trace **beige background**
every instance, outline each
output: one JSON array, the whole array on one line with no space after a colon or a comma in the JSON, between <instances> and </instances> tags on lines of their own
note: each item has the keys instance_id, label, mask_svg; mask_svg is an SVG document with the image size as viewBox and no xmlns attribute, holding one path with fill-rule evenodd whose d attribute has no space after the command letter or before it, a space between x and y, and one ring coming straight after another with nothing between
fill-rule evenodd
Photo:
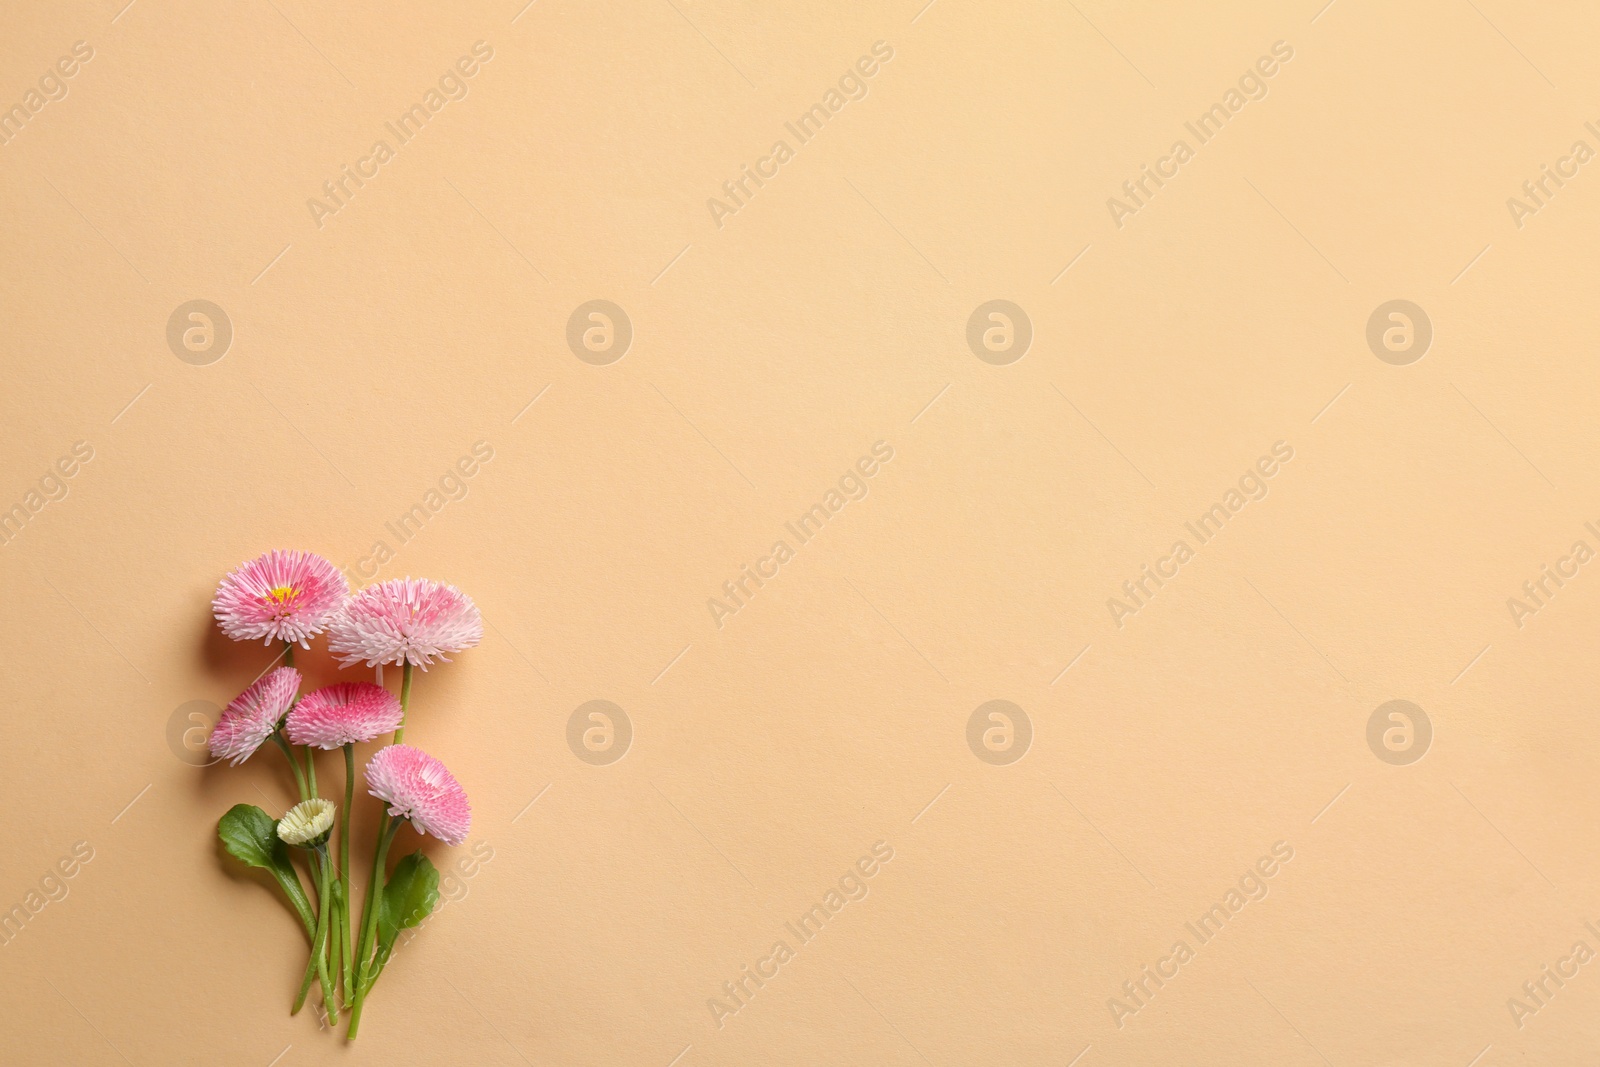
<instances>
[{"instance_id":1,"label":"beige background","mask_svg":"<svg viewBox=\"0 0 1600 1067\"><path fill-rule=\"evenodd\" d=\"M0 553L0 766L6 824L0 907L21 903L78 840L95 856L0 952L9 1064L416 1062L611 1064L1588 1064L1600 1057L1600 962L1519 1021L1506 1002L1600 928L1594 647L1600 592L1592 563L1518 628L1506 601L1600 522L1594 300L1600 181L1591 162L1519 228L1505 202L1600 121L1599 16L1584 5L1472 0L1272 4L566 2L368 5L107 2L9 5L0 17L0 105L11 107L80 39L95 55L0 153L5 367L2 509L19 502L78 440L95 455ZM283 807L293 787L271 752L238 769L190 767L166 733L192 701L224 704L271 658L214 634L207 601L226 569L273 546L304 546L354 568L378 539L397 550L377 575L446 578L476 596L491 626L484 644L421 679L409 738L445 759L471 792L481 863L384 976L355 1047L286 1011L304 951L286 908L216 852L215 819L236 801ZM881 439L895 458L735 616L717 628L705 603ZM1135 616L1115 626L1107 601L1281 439L1295 458ZM1117 228L1105 203L1280 40L1295 56L1143 209ZM705 205L879 40L895 57L720 230ZM895 858L720 1029L706 1005L880 839ZM481 39L494 59L320 229L306 204ZM1141 1011L1117 1025L1108 1004L1280 840L1295 856ZM567 350L567 316L591 298L619 303L636 332L625 359L594 367ZM1025 308L1036 335L1021 361L993 367L966 347L968 315L995 297ZM567 748L567 717L591 698L617 702L635 730L625 759L591 767ZM1368 315L1397 297L1425 308L1435 339L1420 362L1392 367L1367 348ZM167 317L191 298L225 308L236 335L220 362L190 366L167 348ZM967 748L968 716L992 698L1024 708L1035 734L1021 761L993 767ZM1367 719L1391 698L1419 704L1435 731L1424 759L1396 767L1367 747ZM385 531L480 440L495 456L407 545ZM313 683L340 677L319 647L305 662ZM441 868L473 853L428 846Z\"/></svg>"}]
</instances>

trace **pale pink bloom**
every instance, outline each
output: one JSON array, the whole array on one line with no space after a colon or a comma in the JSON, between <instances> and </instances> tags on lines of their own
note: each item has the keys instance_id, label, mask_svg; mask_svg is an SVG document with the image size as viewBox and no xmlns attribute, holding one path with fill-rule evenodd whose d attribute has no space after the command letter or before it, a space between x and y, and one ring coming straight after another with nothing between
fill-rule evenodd
<instances>
[{"instance_id":1,"label":"pale pink bloom","mask_svg":"<svg viewBox=\"0 0 1600 1067\"><path fill-rule=\"evenodd\" d=\"M364 661L367 666L408 663L426 668L435 659L448 661L448 654L478 645L483 633L482 617L471 599L453 586L435 581L408 578L389 580L362 590L350 599L329 625L329 648L345 667Z\"/></svg>"},{"instance_id":2,"label":"pale pink bloom","mask_svg":"<svg viewBox=\"0 0 1600 1067\"><path fill-rule=\"evenodd\" d=\"M280 667L268 673L249 687L225 708L209 739L209 752L217 758L228 758L235 765L250 757L274 732L297 694L301 679L299 674L294 668Z\"/></svg>"},{"instance_id":3,"label":"pale pink bloom","mask_svg":"<svg viewBox=\"0 0 1600 1067\"><path fill-rule=\"evenodd\" d=\"M389 815L409 818L420 834L433 834L448 845L459 845L464 841L470 826L470 806L465 792L451 773L437 759L410 745L398 744L380 749L367 764L366 777L370 794L387 803Z\"/></svg>"},{"instance_id":4,"label":"pale pink bloom","mask_svg":"<svg viewBox=\"0 0 1600 1067\"><path fill-rule=\"evenodd\" d=\"M211 605L223 634L234 640L283 641L309 647L308 638L322 631L349 594L348 583L342 573L323 557L298 550L273 550L232 570L222 581Z\"/></svg>"},{"instance_id":5,"label":"pale pink bloom","mask_svg":"<svg viewBox=\"0 0 1600 1067\"><path fill-rule=\"evenodd\" d=\"M386 689L369 682L335 684L315 690L300 700L286 720L286 735L292 743L330 751L348 744L369 741L382 734L396 730L403 719L399 700Z\"/></svg>"}]
</instances>

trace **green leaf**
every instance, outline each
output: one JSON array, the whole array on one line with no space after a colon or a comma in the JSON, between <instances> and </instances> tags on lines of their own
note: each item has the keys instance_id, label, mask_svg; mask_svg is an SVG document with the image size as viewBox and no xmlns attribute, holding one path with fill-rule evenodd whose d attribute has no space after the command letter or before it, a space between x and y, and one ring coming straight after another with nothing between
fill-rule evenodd
<instances>
[{"instance_id":1,"label":"green leaf","mask_svg":"<svg viewBox=\"0 0 1600 1067\"><path fill-rule=\"evenodd\" d=\"M384 888L380 904L378 922L379 957L386 961L401 930L416 926L431 914L439 898L439 873L429 859L419 851L406 856L399 861Z\"/></svg>"},{"instance_id":2,"label":"green leaf","mask_svg":"<svg viewBox=\"0 0 1600 1067\"><path fill-rule=\"evenodd\" d=\"M219 822L218 833L228 853L249 866L267 870L278 882L306 929L308 937L314 936L315 922L311 906L284 844L276 835L276 822L260 808L250 804L239 804L230 809Z\"/></svg>"},{"instance_id":3,"label":"green leaf","mask_svg":"<svg viewBox=\"0 0 1600 1067\"><path fill-rule=\"evenodd\" d=\"M272 856L279 841L275 831L275 822L259 807L247 804L239 804L230 809L219 822L218 833L226 849L231 855L250 866L270 869L273 865Z\"/></svg>"}]
</instances>

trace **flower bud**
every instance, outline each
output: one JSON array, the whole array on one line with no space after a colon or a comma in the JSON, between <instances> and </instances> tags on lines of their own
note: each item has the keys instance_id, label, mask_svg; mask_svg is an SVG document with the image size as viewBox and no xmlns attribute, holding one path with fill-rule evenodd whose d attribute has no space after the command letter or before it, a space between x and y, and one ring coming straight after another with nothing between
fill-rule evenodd
<instances>
[{"instance_id":1,"label":"flower bud","mask_svg":"<svg viewBox=\"0 0 1600 1067\"><path fill-rule=\"evenodd\" d=\"M335 819L336 807L333 802L322 798L314 798L297 803L277 822L277 834L280 839L291 846L308 849L314 849L323 846L329 838Z\"/></svg>"}]
</instances>

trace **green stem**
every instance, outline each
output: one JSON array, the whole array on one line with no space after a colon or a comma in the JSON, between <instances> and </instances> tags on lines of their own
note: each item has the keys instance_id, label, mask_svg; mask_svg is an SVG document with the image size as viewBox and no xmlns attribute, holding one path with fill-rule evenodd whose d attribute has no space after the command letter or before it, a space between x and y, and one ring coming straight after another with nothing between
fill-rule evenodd
<instances>
[{"instance_id":1,"label":"green stem","mask_svg":"<svg viewBox=\"0 0 1600 1067\"><path fill-rule=\"evenodd\" d=\"M337 1004L341 973L343 954L348 951L345 947L347 940L342 934L344 912L342 886L335 873L330 871L329 879L331 891L330 904L333 910L330 922L327 969L330 977L332 1000L327 999L329 991L325 989L325 1004ZM331 1021L337 1021L337 1013L330 1007L329 1016Z\"/></svg>"},{"instance_id":2,"label":"green stem","mask_svg":"<svg viewBox=\"0 0 1600 1067\"><path fill-rule=\"evenodd\" d=\"M300 882L298 871L291 865L281 871L276 865L268 869L279 884L303 924L308 941L314 943L315 937L315 921L309 901Z\"/></svg>"},{"instance_id":3,"label":"green stem","mask_svg":"<svg viewBox=\"0 0 1600 1067\"><path fill-rule=\"evenodd\" d=\"M317 971L325 1008L330 1022L336 1024L338 1020L338 1005L336 993L336 964L330 964L329 955L332 950L332 939L335 933L337 912L333 911L326 925L323 950L316 953ZM333 875L331 860L325 846L320 850L322 857L325 907L333 909L332 889Z\"/></svg>"},{"instance_id":4,"label":"green stem","mask_svg":"<svg viewBox=\"0 0 1600 1067\"><path fill-rule=\"evenodd\" d=\"M413 665L408 659L403 666L403 676L400 699L402 714L401 722L394 735L393 743L400 744L403 739L407 711L409 706L413 676Z\"/></svg>"},{"instance_id":5,"label":"green stem","mask_svg":"<svg viewBox=\"0 0 1600 1067\"><path fill-rule=\"evenodd\" d=\"M273 740L283 752L294 773L302 801L310 798L311 794L298 763L280 728L271 735ZM321 873L316 854L312 853L309 860L314 883L320 879ZM298 883L298 874L295 881Z\"/></svg>"},{"instance_id":6,"label":"green stem","mask_svg":"<svg viewBox=\"0 0 1600 1067\"><path fill-rule=\"evenodd\" d=\"M330 889L329 866L325 861L319 865L318 887L319 901L317 924L310 958L297 996L290 1014L297 1014L305 1001L313 976L318 977L321 983L326 1007L332 1020L337 1021L337 1003L333 998L327 975L325 951L327 942L330 905ZM322 857L326 862L325 849L319 848L317 853L324 853Z\"/></svg>"},{"instance_id":7,"label":"green stem","mask_svg":"<svg viewBox=\"0 0 1600 1067\"><path fill-rule=\"evenodd\" d=\"M283 734L283 724L281 722L272 737L289 762L294 773L301 800L309 799L317 794L317 788L315 782L315 769L309 745L306 754L306 767L303 771L289 744ZM294 667L294 645L286 641L283 656L286 667ZM298 695L290 706L290 711L298 702Z\"/></svg>"},{"instance_id":8,"label":"green stem","mask_svg":"<svg viewBox=\"0 0 1600 1067\"><path fill-rule=\"evenodd\" d=\"M382 890L387 852L401 820L389 817L385 807L381 816L380 831L375 851L372 875L368 883L362 917L363 928L356 959L357 971L357 982L348 1036L353 1041L357 1036L365 998L370 986L369 964L375 938L378 919L378 895Z\"/></svg>"},{"instance_id":9,"label":"green stem","mask_svg":"<svg viewBox=\"0 0 1600 1067\"><path fill-rule=\"evenodd\" d=\"M311 795L308 789L304 774L280 728L272 734L271 738L284 754L290 765L295 777L301 800L310 799Z\"/></svg>"},{"instance_id":10,"label":"green stem","mask_svg":"<svg viewBox=\"0 0 1600 1067\"><path fill-rule=\"evenodd\" d=\"M341 933L344 960L343 977L346 999L353 997L353 948L351 944L350 911L352 896L350 877L351 866L350 815L353 803L355 772L354 744L347 744L343 747L345 760L346 778L345 803L341 813L341 880L343 892L343 906L341 910Z\"/></svg>"}]
</instances>

